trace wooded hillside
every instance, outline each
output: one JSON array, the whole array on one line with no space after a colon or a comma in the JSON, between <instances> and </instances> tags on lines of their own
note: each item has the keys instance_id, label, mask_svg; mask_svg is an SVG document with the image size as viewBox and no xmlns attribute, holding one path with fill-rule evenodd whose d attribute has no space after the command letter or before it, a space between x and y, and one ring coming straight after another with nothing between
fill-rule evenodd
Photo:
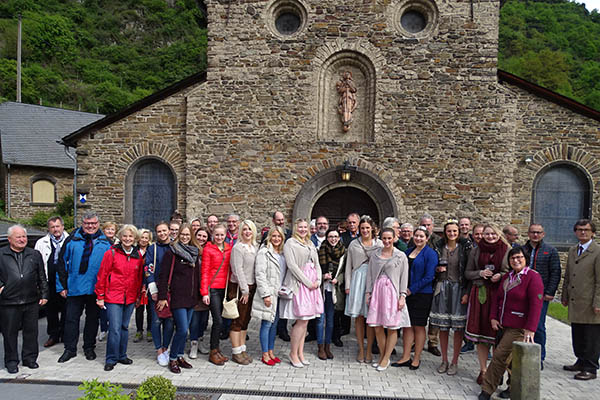
<instances>
[{"instance_id":1,"label":"wooded hillside","mask_svg":"<svg viewBox=\"0 0 600 400\"><path fill-rule=\"evenodd\" d=\"M0 101L15 100L16 68L17 16L21 12L23 23L23 59L22 102L47 105L108 114L188 76L206 69L206 21L201 0L2 0L0 4ZM600 110L600 13L588 13L583 6L563 0L530 1L508 0L501 10L499 67L507 71Z\"/></svg>"}]
</instances>

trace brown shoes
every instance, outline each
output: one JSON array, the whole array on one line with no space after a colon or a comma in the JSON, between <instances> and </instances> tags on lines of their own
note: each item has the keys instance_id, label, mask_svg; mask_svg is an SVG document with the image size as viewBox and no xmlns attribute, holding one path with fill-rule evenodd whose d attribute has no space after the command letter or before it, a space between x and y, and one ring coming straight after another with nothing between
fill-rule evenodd
<instances>
[{"instance_id":1,"label":"brown shoes","mask_svg":"<svg viewBox=\"0 0 600 400\"><path fill-rule=\"evenodd\" d=\"M219 349L211 349L209 355L209 362L219 366L224 365L225 361L220 357L219 353Z\"/></svg>"},{"instance_id":2,"label":"brown shoes","mask_svg":"<svg viewBox=\"0 0 600 400\"><path fill-rule=\"evenodd\" d=\"M242 354L244 358L249 362L247 363L252 363L253 361L252 357L250 356L249 355L246 351L243 351Z\"/></svg>"},{"instance_id":3,"label":"brown shoes","mask_svg":"<svg viewBox=\"0 0 600 400\"><path fill-rule=\"evenodd\" d=\"M331 345L326 343L324 349L328 360L329 359L333 359L334 357L331 351Z\"/></svg>"},{"instance_id":4,"label":"brown shoes","mask_svg":"<svg viewBox=\"0 0 600 400\"><path fill-rule=\"evenodd\" d=\"M232 361L242 365L247 365L250 363L247 358L244 357L243 353L238 353L240 354L232 354Z\"/></svg>"},{"instance_id":5,"label":"brown shoes","mask_svg":"<svg viewBox=\"0 0 600 400\"><path fill-rule=\"evenodd\" d=\"M586 371L582 371L580 372L574 376L574 379L579 380L584 380L584 381L596 379L597 377L598 376L594 373L593 373Z\"/></svg>"},{"instance_id":6,"label":"brown shoes","mask_svg":"<svg viewBox=\"0 0 600 400\"><path fill-rule=\"evenodd\" d=\"M177 374L181 373L181 371L178 365L178 361L176 360L169 360L168 368L170 371L171 372Z\"/></svg>"},{"instance_id":7,"label":"brown shoes","mask_svg":"<svg viewBox=\"0 0 600 400\"><path fill-rule=\"evenodd\" d=\"M578 372L582 370L582 368L576 363L572 365L565 365L564 364L563 369L567 371Z\"/></svg>"},{"instance_id":8,"label":"brown shoes","mask_svg":"<svg viewBox=\"0 0 600 400\"><path fill-rule=\"evenodd\" d=\"M226 362L229 361L229 358L224 355L221 351L220 349L217 349L219 357L224 361L222 362Z\"/></svg>"},{"instance_id":9,"label":"brown shoes","mask_svg":"<svg viewBox=\"0 0 600 400\"><path fill-rule=\"evenodd\" d=\"M323 360L327 360L327 355L324 348L324 344L318 344L318 351L317 355L319 359Z\"/></svg>"},{"instance_id":10,"label":"brown shoes","mask_svg":"<svg viewBox=\"0 0 600 400\"><path fill-rule=\"evenodd\" d=\"M177 364L180 368L189 369L193 368L193 366L186 361L183 357L179 357L177 360Z\"/></svg>"},{"instance_id":11,"label":"brown shoes","mask_svg":"<svg viewBox=\"0 0 600 400\"><path fill-rule=\"evenodd\" d=\"M50 338L42 345L47 348L50 347L51 347L58 343L59 342L52 338Z\"/></svg>"}]
</instances>

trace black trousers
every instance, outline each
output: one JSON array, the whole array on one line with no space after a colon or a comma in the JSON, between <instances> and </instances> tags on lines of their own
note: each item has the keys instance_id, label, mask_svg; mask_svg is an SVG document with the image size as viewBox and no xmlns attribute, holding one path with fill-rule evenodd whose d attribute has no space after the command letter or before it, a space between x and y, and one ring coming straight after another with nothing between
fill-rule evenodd
<instances>
[{"instance_id":1,"label":"black trousers","mask_svg":"<svg viewBox=\"0 0 600 400\"><path fill-rule=\"evenodd\" d=\"M212 318L212 322L210 342L210 350L219 349L220 333L222 328L223 320L222 316L223 306L223 301L225 294L225 289L209 289L210 302L209 306Z\"/></svg>"},{"instance_id":2,"label":"black trousers","mask_svg":"<svg viewBox=\"0 0 600 400\"><path fill-rule=\"evenodd\" d=\"M143 332L144 310L146 310L147 327L147 331L150 332L152 321L152 317L151 313L152 311L150 307L150 302L145 305L141 305L135 309L135 313L136 329L137 332Z\"/></svg>"},{"instance_id":3,"label":"black trousers","mask_svg":"<svg viewBox=\"0 0 600 400\"><path fill-rule=\"evenodd\" d=\"M576 364L581 367L582 370L595 374L599 368L600 348L600 324L583 324L571 323L572 333L572 344L574 353L577 358Z\"/></svg>"},{"instance_id":4,"label":"black trousers","mask_svg":"<svg viewBox=\"0 0 600 400\"><path fill-rule=\"evenodd\" d=\"M51 291L50 297L46 305L47 327L47 333L50 338L58 342L62 340L64 334L66 307L66 300L59 294Z\"/></svg>"},{"instance_id":5,"label":"black trousers","mask_svg":"<svg viewBox=\"0 0 600 400\"><path fill-rule=\"evenodd\" d=\"M277 328L277 334L279 335L283 335L288 334L287 324L289 320L280 318L278 321Z\"/></svg>"},{"instance_id":6,"label":"black trousers","mask_svg":"<svg viewBox=\"0 0 600 400\"><path fill-rule=\"evenodd\" d=\"M65 328L63 338L65 349L71 352L76 352L79 335L79 329L80 319L84 309L86 313L83 336L83 347L84 351L93 350L95 347L99 323L99 315L100 309L96 304L96 295L83 295L81 296L68 296L66 302L66 313Z\"/></svg>"},{"instance_id":7,"label":"black trousers","mask_svg":"<svg viewBox=\"0 0 600 400\"><path fill-rule=\"evenodd\" d=\"M37 302L21 305L6 305L0 306L0 328L3 336L4 350L4 362L6 367L13 366L17 366L19 362L18 353L18 332L22 328L23 343L22 346L22 361L31 363L36 361L39 353L38 344L38 324L39 306Z\"/></svg>"}]
</instances>

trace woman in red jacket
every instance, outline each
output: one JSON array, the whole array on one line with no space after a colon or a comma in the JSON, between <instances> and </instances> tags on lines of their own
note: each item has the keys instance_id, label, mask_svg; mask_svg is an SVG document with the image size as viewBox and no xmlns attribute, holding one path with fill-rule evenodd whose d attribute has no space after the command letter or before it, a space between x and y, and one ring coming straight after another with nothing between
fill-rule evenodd
<instances>
[{"instance_id":1,"label":"woman in red jacket","mask_svg":"<svg viewBox=\"0 0 600 400\"><path fill-rule=\"evenodd\" d=\"M104 370L111 371L117 363L128 365L133 362L127 355L128 328L135 303L139 300L141 292L144 260L135 244L138 232L134 225L124 225L117 233L119 243L112 246L104 255L97 277L97 283L95 287L95 291L97 298L97 305L102 309L106 309L109 323L109 329Z\"/></svg>"},{"instance_id":2,"label":"woman in red jacket","mask_svg":"<svg viewBox=\"0 0 600 400\"><path fill-rule=\"evenodd\" d=\"M200 295L201 293L204 304L209 306L213 321L211 331L209 361L216 365L222 365L229 359L222 354L219 346L219 338L222 325L222 312L228 273L230 268L230 262L231 248L229 244L225 243L226 229L224 226L219 224L213 229L212 241L205 245L202 256Z\"/></svg>"}]
</instances>

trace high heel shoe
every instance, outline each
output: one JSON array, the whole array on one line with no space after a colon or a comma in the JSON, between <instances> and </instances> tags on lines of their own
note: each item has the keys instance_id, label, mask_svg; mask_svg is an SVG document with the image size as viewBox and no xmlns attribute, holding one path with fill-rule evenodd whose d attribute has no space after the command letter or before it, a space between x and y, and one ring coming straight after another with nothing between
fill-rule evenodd
<instances>
[{"instance_id":1,"label":"high heel shoe","mask_svg":"<svg viewBox=\"0 0 600 400\"><path fill-rule=\"evenodd\" d=\"M288 359L291 365L295 368L303 368L304 366L304 364L300 362L298 363L294 363L291 357L289 356L288 355Z\"/></svg>"},{"instance_id":2,"label":"high heel shoe","mask_svg":"<svg viewBox=\"0 0 600 400\"><path fill-rule=\"evenodd\" d=\"M376 369L379 372L385 371L390 365L390 360L388 360L388 362L386 366L385 367L381 365L378 365Z\"/></svg>"},{"instance_id":3,"label":"high heel shoe","mask_svg":"<svg viewBox=\"0 0 600 400\"><path fill-rule=\"evenodd\" d=\"M302 359L300 360L302 364L306 366L310 365L310 362L309 361L305 359Z\"/></svg>"}]
</instances>

